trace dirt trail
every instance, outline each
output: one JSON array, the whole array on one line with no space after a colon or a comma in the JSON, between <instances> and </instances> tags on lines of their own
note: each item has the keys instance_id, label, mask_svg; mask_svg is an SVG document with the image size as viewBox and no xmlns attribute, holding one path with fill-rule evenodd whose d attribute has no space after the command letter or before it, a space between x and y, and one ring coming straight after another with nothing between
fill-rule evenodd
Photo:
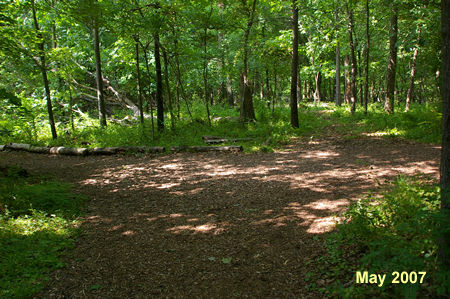
<instances>
[{"instance_id":1,"label":"dirt trail","mask_svg":"<svg viewBox=\"0 0 450 299\"><path fill-rule=\"evenodd\" d=\"M334 215L342 211L349 202L400 174L426 173L434 177L438 176L440 150L437 146L369 138L341 141L328 138L316 142L298 143L281 152L258 154L185 153L156 156L138 156L80 157L53 156L14 152L0 153L0 163L21 165L32 173L48 173L75 184L77 191L91 198L83 225L84 234L79 238L76 247L67 259L67 267L54 273L44 297L97 298L199 297L210 298L243 297L256 298L273 297L294 298L317 297L306 289L305 275L315 267L309 260L324 252L323 241L318 236L333 229Z\"/></svg>"}]
</instances>

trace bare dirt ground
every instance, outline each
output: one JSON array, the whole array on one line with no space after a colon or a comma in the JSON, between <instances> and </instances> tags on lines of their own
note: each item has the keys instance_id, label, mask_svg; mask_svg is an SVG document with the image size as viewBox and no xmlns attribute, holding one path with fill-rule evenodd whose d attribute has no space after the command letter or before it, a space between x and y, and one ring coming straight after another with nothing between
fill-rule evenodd
<instances>
[{"instance_id":1,"label":"bare dirt ground","mask_svg":"<svg viewBox=\"0 0 450 299\"><path fill-rule=\"evenodd\" d=\"M159 297L182 298L230 298L234 297L263 298L317 298L306 287L305 275L315 269L314 263L308 262L325 252L323 234L333 229L336 215L343 211L350 201L359 198L400 174L411 175L420 172L438 178L440 148L437 146L382 139L365 138L345 141L328 138L314 142L298 141L280 152L258 154L186 153L151 156L110 156L84 157L54 156L14 152L0 153L0 163L20 165L32 173L51 174L64 181L75 183L75 190L91 198L82 224L83 232L74 249L66 258L67 267L54 273L48 287L40 296L63 298L140 298Z\"/></svg>"}]
</instances>

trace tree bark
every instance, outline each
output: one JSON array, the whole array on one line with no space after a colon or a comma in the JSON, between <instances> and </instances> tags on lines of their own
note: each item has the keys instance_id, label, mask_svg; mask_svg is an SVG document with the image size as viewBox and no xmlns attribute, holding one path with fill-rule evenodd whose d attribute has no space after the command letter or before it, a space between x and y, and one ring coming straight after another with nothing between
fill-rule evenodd
<instances>
[{"instance_id":1,"label":"tree bark","mask_svg":"<svg viewBox=\"0 0 450 299\"><path fill-rule=\"evenodd\" d=\"M318 104L321 100L321 75L320 71L319 71L314 74L315 87L314 96L313 94L314 100L314 104Z\"/></svg>"},{"instance_id":2,"label":"tree bark","mask_svg":"<svg viewBox=\"0 0 450 299\"><path fill-rule=\"evenodd\" d=\"M370 49L370 42L369 21L369 0L366 0L366 39L365 60L365 71L364 92L364 113L367 114L368 104L369 82L369 61L370 57L369 53Z\"/></svg>"},{"instance_id":3,"label":"tree bark","mask_svg":"<svg viewBox=\"0 0 450 299\"><path fill-rule=\"evenodd\" d=\"M335 57L336 72L335 79L336 83L335 98L335 102L337 106L341 106L341 99L340 80L340 48L339 41L338 39L336 46L336 59ZM335 21L337 25L338 23L338 12L336 8L335 13Z\"/></svg>"},{"instance_id":4,"label":"tree bark","mask_svg":"<svg viewBox=\"0 0 450 299\"><path fill-rule=\"evenodd\" d=\"M394 5L392 9L390 21L389 36L390 34L389 43L389 50L390 48L388 66L386 80L386 88L385 111L387 113L394 113L394 103L395 83L396 73L397 51L397 46L398 24L398 8Z\"/></svg>"},{"instance_id":5,"label":"tree bark","mask_svg":"<svg viewBox=\"0 0 450 299\"><path fill-rule=\"evenodd\" d=\"M442 43L442 68L441 75L442 85L441 92L443 109L442 112L442 142L441 165L440 173L441 195L441 210L447 221L450 214L450 121L449 117L450 113L450 0L441 0L441 21ZM447 230L440 238L439 257L443 265L443 270L448 270L450 266L450 234ZM448 295L449 291L447 287L447 291L446 295Z\"/></svg>"},{"instance_id":6,"label":"tree bark","mask_svg":"<svg viewBox=\"0 0 450 299\"><path fill-rule=\"evenodd\" d=\"M408 89L407 93L405 111L409 111L410 110L410 106L413 96L414 85L414 81L416 73L416 60L418 55L418 51L420 36L420 28L418 32L418 37L417 44L414 50L412 61L410 77Z\"/></svg>"},{"instance_id":7,"label":"tree bark","mask_svg":"<svg viewBox=\"0 0 450 299\"><path fill-rule=\"evenodd\" d=\"M354 23L353 12L352 7L348 9L349 24L348 28L350 48L351 75L350 88L349 87L350 93L351 114L353 115L356 109L357 96L356 93L357 68L357 64L356 60L354 40L353 39Z\"/></svg>"},{"instance_id":8,"label":"tree bark","mask_svg":"<svg viewBox=\"0 0 450 299\"><path fill-rule=\"evenodd\" d=\"M172 96L170 88L168 67L169 65L167 55L165 48L161 47L162 52L163 56L164 66L164 76L166 88L168 103L169 112L171 119L171 130L175 129L175 118L173 112L173 107Z\"/></svg>"},{"instance_id":9,"label":"tree bark","mask_svg":"<svg viewBox=\"0 0 450 299\"><path fill-rule=\"evenodd\" d=\"M137 81L138 101L139 109L140 121L141 125L144 125L144 117L142 99L142 92L141 79L139 63L139 36L137 35L133 38L135 38L135 51L136 69Z\"/></svg>"},{"instance_id":10,"label":"tree bark","mask_svg":"<svg viewBox=\"0 0 450 299\"><path fill-rule=\"evenodd\" d=\"M243 70L242 74L243 80L243 100L241 101L240 114L241 121L245 122L256 119L253 104L251 84L250 85L248 74L248 58L249 54L248 43L250 32L253 24L256 7L257 0L253 0L251 9L249 13L247 26L244 33L244 37Z\"/></svg>"},{"instance_id":11,"label":"tree bark","mask_svg":"<svg viewBox=\"0 0 450 299\"><path fill-rule=\"evenodd\" d=\"M290 101L290 106L291 114L290 112L291 120L291 126L295 128L299 128L298 111L297 101L298 67L298 8L296 2L298 0L293 0L292 6L293 16L292 20L293 32L293 46L292 59L291 78Z\"/></svg>"},{"instance_id":12,"label":"tree bark","mask_svg":"<svg viewBox=\"0 0 450 299\"><path fill-rule=\"evenodd\" d=\"M351 94L351 80L349 66L349 55L346 55L344 58L344 100L345 104L350 104Z\"/></svg>"},{"instance_id":13,"label":"tree bark","mask_svg":"<svg viewBox=\"0 0 450 299\"><path fill-rule=\"evenodd\" d=\"M49 121L51 129L52 137L53 139L57 139L57 134L54 120L50 88L47 74L46 63L45 49L45 45L42 34L39 27L36 14L35 1L33 0L31 2L32 6L32 10L34 25L37 37L40 40L39 45L40 64L39 66L41 70L46 96L46 101Z\"/></svg>"},{"instance_id":14,"label":"tree bark","mask_svg":"<svg viewBox=\"0 0 450 299\"><path fill-rule=\"evenodd\" d=\"M159 34L157 31L154 35L155 60L156 72L156 89L157 111L157 128L160 132L164 130L164 115L163 94L162 96L163 90L162 83L161 60L160 55Z\"/></svg>"},{"instance_id":15,"label":"tree bark","mask_svg":"<svg viewBox=\"0 0 450 299\"><path fill-rule=\"evenodd\" d=\"M203 44L204 48L203 67L203 71L204 91L204 99L206 108L208 124L211 126L211 122L209 106L208 95L208 67L207 46L207 27L204 28ZM212 11L212 5L211 7L211 13Z\"/></svg>"},{"instance_id":16,"label":"tree bark","mask_svg":"<svg viewBox=\"0 0 450 299\"><path fill-rule=\"evenodd\" d=\"M104 99L103 82L102 72L101 68L100 45L98 29L98 20L94 16L93 23L94 49L95 58L96 72L96 80L97 94L98 106L100 126L107 126L106 117L106 112Z\"/></svg>"}]
</instances>

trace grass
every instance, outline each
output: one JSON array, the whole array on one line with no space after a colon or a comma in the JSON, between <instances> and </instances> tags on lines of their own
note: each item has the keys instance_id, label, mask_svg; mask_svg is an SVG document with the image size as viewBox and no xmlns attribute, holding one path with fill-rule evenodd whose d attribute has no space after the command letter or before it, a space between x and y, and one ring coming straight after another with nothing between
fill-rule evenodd
<instances>
[{"instance_id":1,"label":"grass","mask_svg":"<svg viewBox=\"0 0 450 299\"><path fill-rule=\"evenodd\" d=\"M358 298L371 297L384 298L399 297L412 298L431 297L441 295L450 284L450 269L444 270L439 266L437 258L438 238L444 229L448 230L449 224L448 217L444 217L440 211L440 191L438 185L434 182L428 182L422 177L399 177L382 196L370 196L352 204L345 214L343 223L339 224L336 232L332 233L327 237L328 255L317 259L318 269L317 273L309 274L318 280L322 279L330 282L329 287L320 289L325 295L346 298ZM392 284L393 271L404 272L423 271L427 273L423 283ZM356 277L356 271L366 271L377 274L386 274L386 280L382 287L375 285L355 283ZM310 287L317 288L313 283Z\"/></svg>"},{"instance_id":2,"label":"grass","mask_svg":"<svg viewBox=\"0 0 450 299\"><path fill-rule=\"evenodd\" d=\"M53 141L45 118L30 118L19 119L25 124L18 125L19 120L10 121L4 120L1 125L4 129L0 134L0 143L21 142L43 145L94 147L138 145L161 146L169 147L173 146L204 145L201 139L201 135L214 135L235 138L253 138L247 142L240 142L248 152L263 151L270 151L289 142L291 138L304 136L313 137L331 133L348 138L358 138L364 135L415 140L420 142L439 143L441 134L441 113L437 104L422 105L414 105L409 112L398 111L390 116L384 112L381 104L373 104L369 106L369 112L366 116L360 106L354 115L350 114L348 107L337 107L332 103L309 104L301 104L299 115L300 128L295 129L290 126L290 111L288 106L284 105L277 106L273 114L261 101L255 101L257 122L245 124L239 122L239 113L236 108L231 108L220 105L211 106L211 126L209 126L202 102L195 102L191 108L193 116L192 120L186 112L182 111L179 119L174 120L174 129L172 129L171 119L166 119L166 130L160 134L156 129L153 138L150 119L146 119L143 129L135 119L129 122L114 122L110 119L107 128L100 128L94 115L83 114L76 119L76 130L73 132L67 129L68 125L59 121L58 126L59 138ZM127 115L119 110L113 117L117 120L123 120ZM335 130L327 130L333 125Z\"/></svg>"},{"instance_id":3,"label":"grass","mask_svg":"<svg viewBox=\"0 0 450 299\"><path fill-rule=\"evenodd\" d=\"M55 269L63 267L61 257L67 250L73 246L73 239L77 233L77 217L80 213L80 207L85 200L81 197L73 194L70 190L70 186L39 177L29 177L21 168L2 168L0 174L0 298L24 298L31 297L42 289L48 279L49 273Z\"/></svg>"}]
</instances>

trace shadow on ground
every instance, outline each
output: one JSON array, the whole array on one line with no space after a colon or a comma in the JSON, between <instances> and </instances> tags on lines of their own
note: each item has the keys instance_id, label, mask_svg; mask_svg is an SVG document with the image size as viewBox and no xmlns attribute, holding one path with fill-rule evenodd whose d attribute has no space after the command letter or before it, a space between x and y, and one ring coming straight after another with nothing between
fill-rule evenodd
<instances>
[{"instance_id":1,"label":"shadow on ground","mask_svg":"<svg viewBox=\"0 0 450 299\"><path fill-rule=\"evenodd\" d=\"M44 297L94 297L110 298L143 297L277 297L292 298L317 297L308 290L305 276L315 268L310 261L325 251L321 235L333 229L336 217L349 203L399 175L411 175L421 172L436 178L438 174L440 147L389 140L365 138L345 141L329 140L299 143L282 152L262 154L243 154L189 153L153 156L72 157L37 155L25 153L0 153L0 163L18 164L30 171L54 174L63 180L75 183L78 191L89 196L91 200L84 223L84 232L70 258L66 268L55 273Z\"/></svg>"}]
</instances>

